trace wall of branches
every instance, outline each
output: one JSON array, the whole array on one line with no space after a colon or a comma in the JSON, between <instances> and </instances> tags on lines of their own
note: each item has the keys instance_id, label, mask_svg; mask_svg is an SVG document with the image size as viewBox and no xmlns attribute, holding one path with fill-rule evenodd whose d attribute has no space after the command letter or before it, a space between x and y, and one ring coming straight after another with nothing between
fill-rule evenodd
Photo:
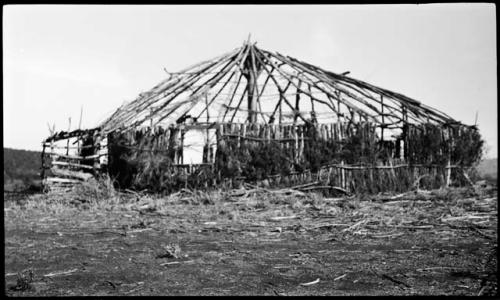
<instances>
[{"instance_id":1,"label":"wall of branches","mask_svg":"<svg viewBox=\"0 0 500 300\"><path fill-rule=\"evenodd\" d=\"M169 192L183 188L194 188L219 186L228 180L238 182L259 182L265 180L279 185L289 180L272 180L276 178L290 178L299 174L323 173L323 179L316 177L331 185L338 186L353 192L375 192L408 190L416 185L422 188L436 188L451 181L457 184L466 184L461 170L471 166L480 160L483 142L477 130L469 127L441 127L429 124L407 126L400 137L389 141L383 141L376 134L376 125L366 122L356 123L267 125L255 124L216 124L217 138L215 159L207 161L208 153L214 151L214 145L204 145L204 163L193 165L182 164L183 133L189 128L178 126L108 134L109 163L108 171L115 179L119 187L158 192Z\"/></svg>"}]
</instances>

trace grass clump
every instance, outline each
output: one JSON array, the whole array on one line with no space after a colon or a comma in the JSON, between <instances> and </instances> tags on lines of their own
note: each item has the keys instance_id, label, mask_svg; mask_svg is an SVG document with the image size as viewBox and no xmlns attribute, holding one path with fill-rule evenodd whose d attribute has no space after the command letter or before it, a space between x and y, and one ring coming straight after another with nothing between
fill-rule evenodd
<instances>
[{"instance_id":1,"label":"grass clump","mask_svg":"<svg viewBox=\"0 0 500 300\"><path fill-rule=\"evenodd\" d=\"M13 290L22 291L24 291L32 289L32 285L31 284L33 280L34 276L34 272L30 269L28 269L17 273L16 285L12 287Z\"/></svg>"}]
</instances>

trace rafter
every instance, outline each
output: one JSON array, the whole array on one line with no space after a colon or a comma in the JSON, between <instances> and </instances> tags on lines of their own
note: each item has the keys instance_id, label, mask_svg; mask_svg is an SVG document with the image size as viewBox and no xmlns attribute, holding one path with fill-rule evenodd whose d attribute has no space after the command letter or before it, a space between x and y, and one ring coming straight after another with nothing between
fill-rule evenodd
<instances>
[{"instance_id":1,"label":"rafter","mask_svg":"<svg viewBox=\"0 0 500 300\"><path fill-rule=\"evenodd\" d=\"M324 112L318 110L331 111L333 120L337 115L337 120L345 119L354 122L369 120L381 125L382 131L396 124L410 122L417 124L431 122L442 125L459 123L445 113L424 104L411 98L342 74L334 73L289 56L260 49L254 45L246 42L243 46L215 58L201 62L178 72L172 73L150 90L143 93L133 101L122 105L98 126L107 132L123 128L128 128L140 126L157 125L161 122L174 122L196 109L197 118L208 113L212 105L223 105L218 120L232 122L240 112L246 112L248 122L253 123L259 122L272 123L276 115L288 117L290 110L294 125L300 120L307 123L312 121L305 118L304 105L309 109L309 100L311 118ZM248 108L243 110L240 106L247 95ZM241 95L237 92L242 89L241 84L246 84ZM234 101L238 101L236 108L231 106ZM264 113L262 108L273 111L269 113ZM203 99L203 104L199 112L198 107ZM361 117L353 119L354 114ZM232 117L227 119L228 113ZM241 80L244 75L246 80Z\"/></svg>"}]
</instances>

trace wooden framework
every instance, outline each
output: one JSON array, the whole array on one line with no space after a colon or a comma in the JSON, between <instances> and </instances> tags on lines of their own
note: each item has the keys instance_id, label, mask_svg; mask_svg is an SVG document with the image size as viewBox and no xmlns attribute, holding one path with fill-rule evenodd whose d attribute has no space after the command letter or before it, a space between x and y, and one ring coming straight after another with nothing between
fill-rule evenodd
<instances>
[{"instance_id":1,"label":"wooden framework","mask_svg":"<svg viewBox=\"0 0 500 300\"><path fill-rule=\"evenodd\" d=\"M178 72L169 74L167 78L134 100L121 106L94 129L55 133L44 141L42 157L50 155L52 163L47 165L42 158L42 169L51 171L53 178L42 172L46 182L53 181L60 182L63 186L77 180L87 180L89 175L102 170L103 157L107 157L106 137L113 133L155 130L160 127L175 128L175 134L169 134L170 144L183 148L184 134L190 129L205 130L207 153L204 153L203 163L213 163L215 150L208 138L209 129L229 124L246 124L240 134L245 138L247 125L293 127L286 138L292 138L297 150L296 159L300 158L300 150L306 138L299 127L307 124L317 126L326 139L342 140L345 130L355 123L370 123L379 129L378 134L382 142L390 140L398 144L406 138L408 125L431 124L447 127L451 125L465 126L446 114L401 94L390 91L347 76L348 72L340 74L329 71L288 56L258 48L255 43L245 42L243 46L215 58L201 62ZM174 163L187 170L193 169L184 164L182 152L175 151ZM330 132L323 130L322 124L339 124L339 130ZM279 129L272 139L280 140L286 137ZM343 177L350 166L341 166L339 170ZM271 133L263 132L261 139L268 140ZM405 142L401 147L403 156L408 150ZM81 155L86 147L91 149L88 155ZM92 144L85 144L84 140L90 138ZM69 139L76 139L71 145ZM56 142L66 141L65 145Z\"/></svg>"},{"instance_id":2,"label":"wooden framework","mask_svg":"<svg viewBox=\"0 0 500 300\"><path fill-rule=\"evenodd\" d=\"M330 123L340 120L356 122L360 120L370 120L385 130L402 129L405 122L412 123L454 124L459 123L446 114L408 97L341 74L334 73L285 55L260 49L256 45L247 42L241 47L219 57L203 62L171 75L168 79L163 81L131 102L124 104L99 126L105 132L149 126L164 125L183 122L186 118L192 118L196 121L225 123L230 122L271 124L276 123L304 123L309 122Z\"/></svg>"}]
</instances>

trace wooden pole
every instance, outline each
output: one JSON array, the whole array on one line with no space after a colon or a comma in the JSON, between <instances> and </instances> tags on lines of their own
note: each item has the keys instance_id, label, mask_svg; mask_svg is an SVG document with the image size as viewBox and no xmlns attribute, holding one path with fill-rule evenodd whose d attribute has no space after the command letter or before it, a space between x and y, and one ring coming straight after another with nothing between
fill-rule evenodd
<instances>
[{"instance_id":1,"label":"wooden pole","mask_svg":"<svg viewBox=\"0 0 500 300\"><path fill-rule=\"evenodd\" d=\"M249 74L248 79L249 79L248 84L249 84L248 91L249 89L248 98L248 120L251 125L257 121L256 107L256 103L259 96L258 93L257 85L258 73L255 59L254 46L251 46L249 58L250 60L250 65L248 69Z\"/></svg>"},{"instance_id":2,"label":"wooden pole","mask_svg":"<svg viewBox=\"0 0 500 300\"><path fill-rule=\"evenodd\" d=\"M229 123L233 123L233 121L238 111L245 96L245 95L248 91L248 86L246 86L237 105L231 118Z\"/></svg>"},{"instance_id":3,"label":"wooden pole","mask_svg":"<svg viewBox=\"0 0 500 300\"><path fill-rule=\"evenodd\" d=\"M448 128L448 137L449 151L448 155L447 172L446 183L446 187L450 187L449 186L451 182L451 154L453 147L453 133L452 128Z\"/></svg>"},{"instance_id":4,"label":"wooden pole","mask_svg":"<svg viewBox=\"0 0 500 300\"><path fill-rule=\"evenodd\" d=\"M338 91L335 91L337 98L337 112L338 122L341 122L341 117L342 115L340 111L340 100L341 96L340 91L336 90Z\"/></svg>"},{"instance_id":5,"label":"wooden pole","mask_svg":"<svg viewBox=\"0 0 500 300\"><path fill-rule=\"evenodd\" d=\"M299 78L298 86L296 94L295 105L296 113L294 115L294 119L293 123L296 124L298 116L297 113L299 111L300 93L300 87L302 83L302 82Z\"/></svg>"},{"instance_id":6,"label":"wooden pole","mask_svg":"<svg viewBox=\"0 0 500 300\"><path fill-rule=\"evenodd\" d=\"M66 155L69 155L69 139L67 139ZM69 117L69 119L68 132L70 132L71 126L71 117Z\"/></svg>"},{"instance_id":7,"label":"wooden pole","mask_svg":"<svg viewBox=\"0 0 500 300\"><path fill-rule=\"evenodd\" d=\"M402 157L405 161L407 158L407 145L408 137L407 139L408 131L408 127L406 113L406 107L404 106L402 106L402 117L403 125L402 129L403 141L403 153Z\"/></svg>"},{"instance_id":8,"label":"wooden pole","mask_svg":"<svg viewBox=\"0 0 500 300\"><path fill-rule=\"evenodd\" d=\"M317 120L316 119L315 109L314 104L314 100L312 96L312 89L310 84L308 84L308 89L310 97L311 105L311 121L314 123L316 123Z\"/></svg>"},{"instance_id":9,"label":"wooden pole","mask_svg":"<svg viewBox=\"0 0 500 300\"><path fill-rule=\"evenodd\" d=\"M260 57L259 56L259 55L255 55L256 58L260 63L261 64L263 69L268 73L278 89L280 93L284 93L282 89L270 71L266 68L264 63ZM291 110L295 112L295 108L294 107L286 98L287 97L281 97L281 99L285 101L285 102L291 109ZM300 118L303 119L304 122L307 122L302 115L299 115ZM284 74L280 71L279 72L279 68L276 68L277 71L282 75ZM289 79L289 83L292 83L292 81L293 80ZM257 50L260 54L261 55L263 55L262 52L261 52ZM269 58L265 58L265 56L263 57L269 61ZM271 124L271 119L270 122Z\"/></svg>"},{"instance_id":10,"label":"wooden pole","mask_svg":"<svg viewBox=\"0 0 500 300\"><path fill-rule=\"evenodd\" d=\"M230 109L230 107L231 105L237 90L241 81L242 76L243 78L243 73L242 75L241 73L238 79L237 84L234 86L233 87L228 105L225 111L221 121L224 122L224 120L226 116Z\"/></svg>"},{"instance_id":11,"label":"wooden pole","mask_svg":"<svg viewBox=\"0 0 500 300\"><path fill-rule=\"evenodd\" d=\"M384 116L384 108L383 99L384 101L383 95L380 95L381 103L381 117L382 121L381 128L381 141L384 141L384 129L385 125Z\"/></svg>"},{"instance_id":12,"label":"wooden pole","mask_svg":"<svg viewBox=\"0 0 500 300\"><path fill-rule=\"evenodd\" d=\"M81 126L83 111L83 106L82 104L81 108L79 121L78 130L82 129L81 128ZM80 151L80 139L78 136L77 149L77 153L80 153L81 149Z\"/></svg>"},{"instance_id":13,"label":"wooden pole","mask_svg":"<svg viewBox=\"0 0 500 300\"><path fill-rule=\"evenodd\" d=\"M41 160L41 170L40 175L43 185L43 181L45 177L45 163L44 165L45 148L46 148L45 143L42 143L42 147Z\"/></svg>"},{"instance_id":14,"label":"wooden pole","mask_svg":"<svg viewBox=\"0 0 500 300\"><path fill-rule=\"evenodd\" d=\"M184 164L184 135L185 133L183 129L181 129L180 132L181 144L180 142L181 146L180 144L181 149L180 162L182 164Z\"/></svg>"},{"instance_id":15,"label":"wooden pole","mask_svg":"<svg viewBox=\"0 0 500 300\"><path fill-rule=\"evenodd\" d=\"M257 114L254 111L256 107L255 103L255 99L254 95L256 83L255 82L255 78L254 73L247 69L248 73L245 77L246 77L247 81L247 98L248 106L247 104L248 110L248 121L250 124L255 123ZM252 58L251 54L249 57Z\"/></svg>"}]
</instances>

